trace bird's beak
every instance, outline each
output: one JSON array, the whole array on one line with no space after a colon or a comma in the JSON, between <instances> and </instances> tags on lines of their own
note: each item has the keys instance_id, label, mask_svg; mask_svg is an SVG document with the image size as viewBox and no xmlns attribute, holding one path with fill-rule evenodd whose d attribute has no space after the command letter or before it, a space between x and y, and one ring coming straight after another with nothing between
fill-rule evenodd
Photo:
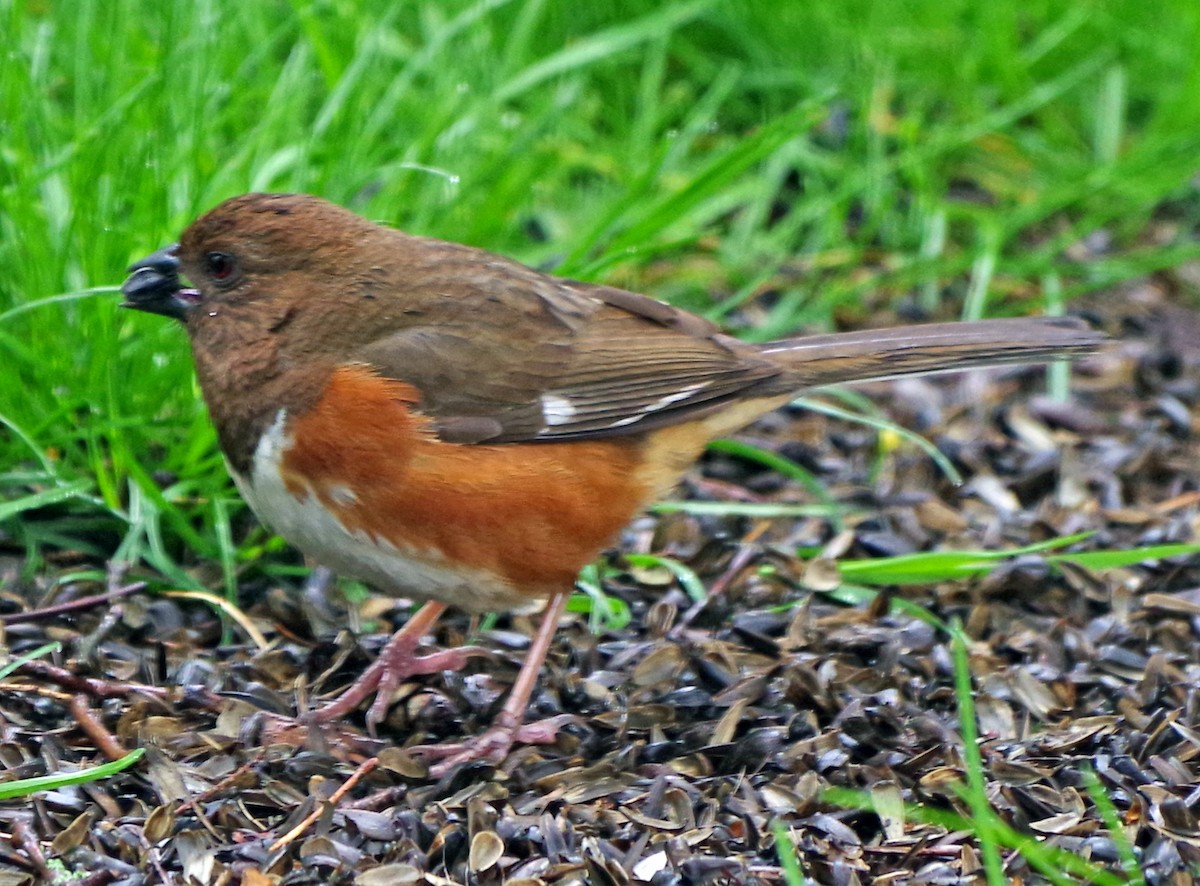
<instances>
[{"instance_id":1,"label":"bird's beak","mask_svg":"<svg viewBox=\"0 0 1200 886\"><path fill-rule=\"evenodd\" d=\"M199 301L199 291L182 286L179 275L180 262L177 256L178 244L172 244L133 264L128 270L130 274L121 289L125 299L120 306L163 315L185 322L190 311Z\"/></svg>"}]
</instances>

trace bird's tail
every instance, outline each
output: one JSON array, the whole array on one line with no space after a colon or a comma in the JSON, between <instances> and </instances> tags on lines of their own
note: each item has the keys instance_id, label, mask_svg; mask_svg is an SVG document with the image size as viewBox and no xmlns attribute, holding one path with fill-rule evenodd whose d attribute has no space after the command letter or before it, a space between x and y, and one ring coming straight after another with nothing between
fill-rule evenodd
<instances>
[{"instance_id":1,"label":"bird's tail","mask_svg":"<svg viewBox=\"0 0 1200 886\"><path fill-rule=\"evenodd\" d=\"M821 335L775 341L762 345L758 351L787 369L786 385L797 390L821 385L951 371L1004 364L1045 362L1096 352L1106 338L1075 318L1017 318L962 322L954 322Z\"/></svg>"}]
</instances>

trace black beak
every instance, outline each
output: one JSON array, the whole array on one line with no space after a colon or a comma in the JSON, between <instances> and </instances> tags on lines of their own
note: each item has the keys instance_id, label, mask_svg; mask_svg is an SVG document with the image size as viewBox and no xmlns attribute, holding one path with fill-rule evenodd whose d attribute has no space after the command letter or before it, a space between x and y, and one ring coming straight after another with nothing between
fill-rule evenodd
<instances>
[{"instance_id":1,"label":"black beak","mask_svg":"<svg viewBox=\"0 0 1200 886\"><path fill-rule=\"evenodd\" d=\"M198 301L199 293L195 290L182 287L179 275L180 264L177 255L177 243L158 251L133 265L128 269L130 273L121 290L125 298L121 306L163 315L185 322L189 312Z\"/></svg>"}]
</instances>

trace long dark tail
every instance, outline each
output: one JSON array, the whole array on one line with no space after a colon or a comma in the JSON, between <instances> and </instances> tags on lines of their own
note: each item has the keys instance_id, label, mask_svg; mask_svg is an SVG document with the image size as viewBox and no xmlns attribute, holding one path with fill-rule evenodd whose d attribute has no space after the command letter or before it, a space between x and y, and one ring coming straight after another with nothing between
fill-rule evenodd
<instances>
[{"instance_id":1,"label":"long dark tail","mask_svg":"<svg viewBox=\"0 0 1200 886\"><path fill-rule=\"evenodd\" d=\"M829 384L951 371L1004 364L1045 362L1096 352L1107 339L1074 318L1019 318L962 322L941 323L823 335L781 340L762 345L759 352L772 358L789 370L786 383L796 389Z\"/></svg>"}]
</instances>

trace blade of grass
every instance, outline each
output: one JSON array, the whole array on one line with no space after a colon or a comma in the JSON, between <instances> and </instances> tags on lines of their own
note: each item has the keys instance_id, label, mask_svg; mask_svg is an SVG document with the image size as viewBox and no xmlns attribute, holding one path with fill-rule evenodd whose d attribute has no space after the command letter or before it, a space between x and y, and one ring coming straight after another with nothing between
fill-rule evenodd
<instances>
[{"instance_id":1,"label":"blade of grass","mask_svg":"<svg viewBox=\"0 0 1200 886\"><path fill-rule=\"evenodd\" d=\"M856 413L852 413L808 397L803 397L793 401L793 405L827 416L869 426L881 431L893 433L915 445L924 452L953 483L960 485L964 480L953 464L935 445L918 434L892 422Z\"/></svg>"},{"instance_id":2,"label":"blade of grass","mask_svg":"<svg viewBox=\"0 0 1200 886\"><path fill-rule=\"evenodd\" d=\"M94 503L96 499L85 494L91 485L87 480L81 480L33 493L11 501L0 503L0 521L10 519L28 511L49 506L76 499Z\"/></svg>"},{"instance_id":3,"label":"blade of grass","mask_svg":"<svg viewBox=\"0 0 1200 886\"><path fill-rule=\"evenodd\" d=\"M694 515L739 516L753 517L765 519L814 517L835 520L858 511L851 507L834 502L828 505L809 505L774 503L681 501L667 501L654 504L650 510L655 513L686 513Z\"/></svg>"},{"instance_id":4,"label":"blade of grass","mask_svg":"<svg viewBox=\"0 0 1200 886\"><path fill-rule=\"evenodd\" d=\"M502 85L496 92L494 98L498 102L506 102L552 78L571 72L658 38L683 24L696 18L712 6L715 0L695 0L687 3L669 5L660 11L630 22L597 32L531 65Z\"/></svg>"},{"instance_id":5,"label":"blade of grass","mask_svg":"<svg viewBox=\"0 0 1200 886\"><path fill-rule=\"evenodd\" d=\"M1067 562L1084 568L1097 570L1121 568L1136 564L1157 560L1194 556L1200 554L1200 544L1173 544L1142 547L1121 551L1096 551L1051 555L1046 558L1050 563Z\"/></svg>"},{"instance_id":6,"label":"blade of grass","mask_svg":"<svg viewBox=\"0 0 1200 886\"><path fill-rule=\"evenodd\" d=\"M50 654L61 651L62 647L61 643L54 641L40 646L13 659L0 667L0 679L4 679L16 671L26 663Z\"/></svg>"},{"instance_id":7,"label":"blade of grass","mask_svg":"<svg viewBox=\"0 0 1200 886\"><path fill-rule=\"evenodd\" d=\"M784 882L789 886L806 886L807 882L800 867L799 856L790 832L784 823L777 819L773 819L770 826L775 842L775 851L783 873Z\"/></svg>"},{"instance_id":8,"label":"blade of grass","mask_svg":"<svg viewBox=\"0 0 1200 886\"><path fill-rule=\"evenodd\" d=\"M589 628L594 634L605 629L620 630L627 626L632 618L628 605L622 600L604 592L600 566L594 563L584 567L576 581L576 587L583 592L583 596L575 594L568 600L567 611L578 613L587 613L589 617Z\"/></svg>"},{"instance_id":9,"label":"blade of grass","mask_svg":"<svg viewBox=\"0 0 1200 886\"><path fill-rule=\"evenodd\" d=\"M1059 847L1047 844L1035 838L1017 831L988 807L986 813L992 833L997 842L1019 854L1029 862L1030 866L1055 886L1078 886L1083 883L1098 886L1121 886L1128 881L1098 864ZM913 821L938 826L949 832L977 833L977 825L975 820L950 811L914 804L906 804L906 816ZM821 796L827 802L845 808L874 810L873 799L868 792L844 788L829 788Z\"/></svg>"},{"instance_id":10,"label":"blade of grass","mask_svg":"<svg viewBox=\"0 0 1200 886\"><path fill-rule=\"evenodd\" d=\"M692 600L696 603L703 603L707 598L707 591L702 581L694 571L683 564L669 557L662 557L651 554L627 553L623 558L633 566L644 568L660 568L665 569L671 573Z\"/></svg>"},{"instance_id":11,"label":"blade of grass","mask_svg":"<svg viewBox=\"0 0 1200 886\"><path fill-rule=\"evenodd\" d=\"M1141 871L1136 851L1126 832L1117 809L1091 766L1085 764L1082 770L1083 785L1109 831L1110 836L1116 848L1130 886L1145 886L1146 881Z\"/></svg>"},{"instance_id":12,"label":"blade of grass","mask_svg":"<svg viewBox=\"0 0 1200 886\"><path fill-rule=\"evenodd\" d=\"M958 703L958 719L961 733L965 767L968 781L964 792L966 800L972 811L973 824L979 841L986 875L990 886L1003 886L1006 882L998 845L990 825L993 818L987 796L986 778L979 746L979 738L973 701L974 695L968 650L969 640L956 620L950 623L951 648L954 665L955 692Z\"/></svg>"},{"instance_id":13,"label":"blade of grass","mask_svg":"<svg viewBox=\"0 0 1200 886\"><path fill-rule=\"evenodd\" d=\"M841 531L841 521L839 509L828 493L812 474L796 462L783 456L742 441L722 439L711 442L707 447L710 451L721 452L759 464L801 484L812 495L819 500L830 515L837 531Z\"/></svg>"},{"instance_id":14,"label":"blade of grass","mask_svg":"<svg viewBox=\"0 0 1200 886\"><path fill-rule=\"evenodd\" d=\"M137 748L119 759L111 762L69 773L61 773L0 783L0 799L9 799L28 796L33 793L93 782L107 778L128 768L139 761L145 753L144 749Z\"/></svg>"},{"instance_id":15,"label":"blade of grass","mask_svg":"<svg viewBox=\"0 0 1200 886\"><path fill-rule=\"evenodd\" d=\"M934 551L867 560L839 560L839 569L844 576L868 584L925 584L940 581L975 577L991 571L999 562L1016 557L1037 554L1078 543L1090 537L1092 533L1085 532L1011 549L996 551L973 550L965 551Z\"/></svg>"}]
</instances>

